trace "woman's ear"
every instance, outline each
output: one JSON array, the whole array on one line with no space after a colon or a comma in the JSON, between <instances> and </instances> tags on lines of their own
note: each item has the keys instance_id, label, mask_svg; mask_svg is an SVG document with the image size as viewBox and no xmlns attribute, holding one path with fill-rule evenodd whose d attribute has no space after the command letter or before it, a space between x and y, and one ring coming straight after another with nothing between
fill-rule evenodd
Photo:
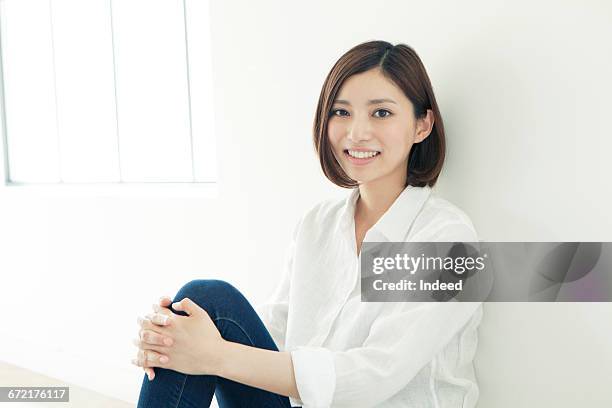
<instances>
[{"instance_id":1,"label":"woman's ear","mask_svg":"<svg viewBox=\"0 0 612 408\"><path fill-rule=\"evenodd\" d=\"M433 112L431 109L428 109L426 115L422 118L418 119L416 125L416 131L414 143L420 143L429 136L433 128L434 122L435 120Z\"/></svg>"}]
</instances>

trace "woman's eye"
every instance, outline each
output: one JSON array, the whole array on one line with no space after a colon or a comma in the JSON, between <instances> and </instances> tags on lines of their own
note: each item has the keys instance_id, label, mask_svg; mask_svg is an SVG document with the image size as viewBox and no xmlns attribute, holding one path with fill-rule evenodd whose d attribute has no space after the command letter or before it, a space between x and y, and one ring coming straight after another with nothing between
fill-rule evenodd
<instances>
[{"instance_id":1,"label":"woman's eye","mask_svg":"<svg viewBox=\"0 0 612 408\"><path fill-rule=\"evenodd\" d=\"M391 115L391 112L385 109L378 109L374 114L374 116L381 118L383 118L387 117Z\"/></svg>"},{"instance_id":2,"label":"woman's eye","mask_svg":"<svg viewBox=\"0 0 612 408\"><path fill-rule=\"evenodd\" d=\"M348 112L346 110L342 109L334 109L336 110L332 110L331 114L334 116L347 116L348 114Z\"/></svg>"}]
</instances>

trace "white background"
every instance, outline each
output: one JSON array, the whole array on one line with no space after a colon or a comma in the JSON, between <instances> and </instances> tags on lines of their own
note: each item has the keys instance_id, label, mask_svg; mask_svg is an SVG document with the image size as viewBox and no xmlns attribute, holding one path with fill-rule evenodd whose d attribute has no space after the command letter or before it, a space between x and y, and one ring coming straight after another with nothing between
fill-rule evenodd
<instances>
[{"instance_id":1,"label":"white background","mask_svg":"<svg viewBox=\"0 0 612 408\"><path fill-rule=\"evenodd\" d=\"M612 61L612 5L603 1L527 1L417 2L325 1L291 2L215 1L211 6L215 117L218 152L218 198L168 197L81 196L67 197L25 193L14 188L0 190L0 307L2 311L0 360L12 362L131 401L136 401L143 374L129 363L135 351L130 341L137 333L136 316L145 313L160 294L173 295L183 283L195 278L221 278L236 284L254 304L265 299L281 274L282 258L293 225L304 211L320 200L349 194L325 180L313 151L311 137L312 119L323 79L337 58L351 46L373 38L413 45L429 72L445 123L449 152L436 192L464 209L472 218L483 241L611 241L612 213L611 161L612 137L609 126ZM612 378L612 304L554 304L502 303L486 304L476 365L481 391L480 407L603 406L612 403L609 385Z\"/></svg>"}]
</instances>

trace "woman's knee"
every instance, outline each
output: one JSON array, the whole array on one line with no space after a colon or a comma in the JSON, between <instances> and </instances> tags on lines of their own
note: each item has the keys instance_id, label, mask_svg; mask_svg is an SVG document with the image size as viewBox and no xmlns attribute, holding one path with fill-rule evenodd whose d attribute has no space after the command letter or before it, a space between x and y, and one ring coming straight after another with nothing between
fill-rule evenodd
<instances>
[{"instance_id":1,"label":"woman's knee","mask_svg":"<svg viewBox=\"0 0 612 408\"><path fill-rule=\"evenodd\" d=\"M173 302L177 302L185 298L188 298L199 304L200 303L206 303L214 299L226 299L238 295L242 296L238 289L237 289L227 281L216 279L197 279L188 282L180 288L175 297Z\"/></svg>"}]
</instances>

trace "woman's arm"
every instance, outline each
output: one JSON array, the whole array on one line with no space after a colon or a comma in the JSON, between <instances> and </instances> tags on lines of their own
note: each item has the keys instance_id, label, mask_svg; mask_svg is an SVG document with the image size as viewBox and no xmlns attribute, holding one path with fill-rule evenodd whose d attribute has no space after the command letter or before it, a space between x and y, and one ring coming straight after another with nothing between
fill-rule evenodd
<instances>
[{"instance_id":1,"label":"woman's arm","mask_svg":"<svg viewBox=\"0 0 612 408\"><path fill-rule=\"evenodd\" d=\"M228 341L224 341L220 350L221 356L216 371L216 375L241 383L285 396L300 399L296 384L291 356L290 352L282 352L258 348Z\"/></svg>"},{"instance_id":2,"label":"woman's arm","mask_svg":"<svg viewBox=\"0 0 612 408\"><path fill-rule=\"evenodd\" d=\"M170 309L156 307L157 312L144 318L138 318L141 328L138 358L132 362L141 367L159 367L171 369L185 374L202 375L215 375L278 394L299 399L291 355L289 352L263 349L225 340L206 311L189 298L185 298L172 304L173 310L186 312L186 316L173 313ZM172 339L171 344L165 343L166 339Z\"/></svg>"}]
</instances>

